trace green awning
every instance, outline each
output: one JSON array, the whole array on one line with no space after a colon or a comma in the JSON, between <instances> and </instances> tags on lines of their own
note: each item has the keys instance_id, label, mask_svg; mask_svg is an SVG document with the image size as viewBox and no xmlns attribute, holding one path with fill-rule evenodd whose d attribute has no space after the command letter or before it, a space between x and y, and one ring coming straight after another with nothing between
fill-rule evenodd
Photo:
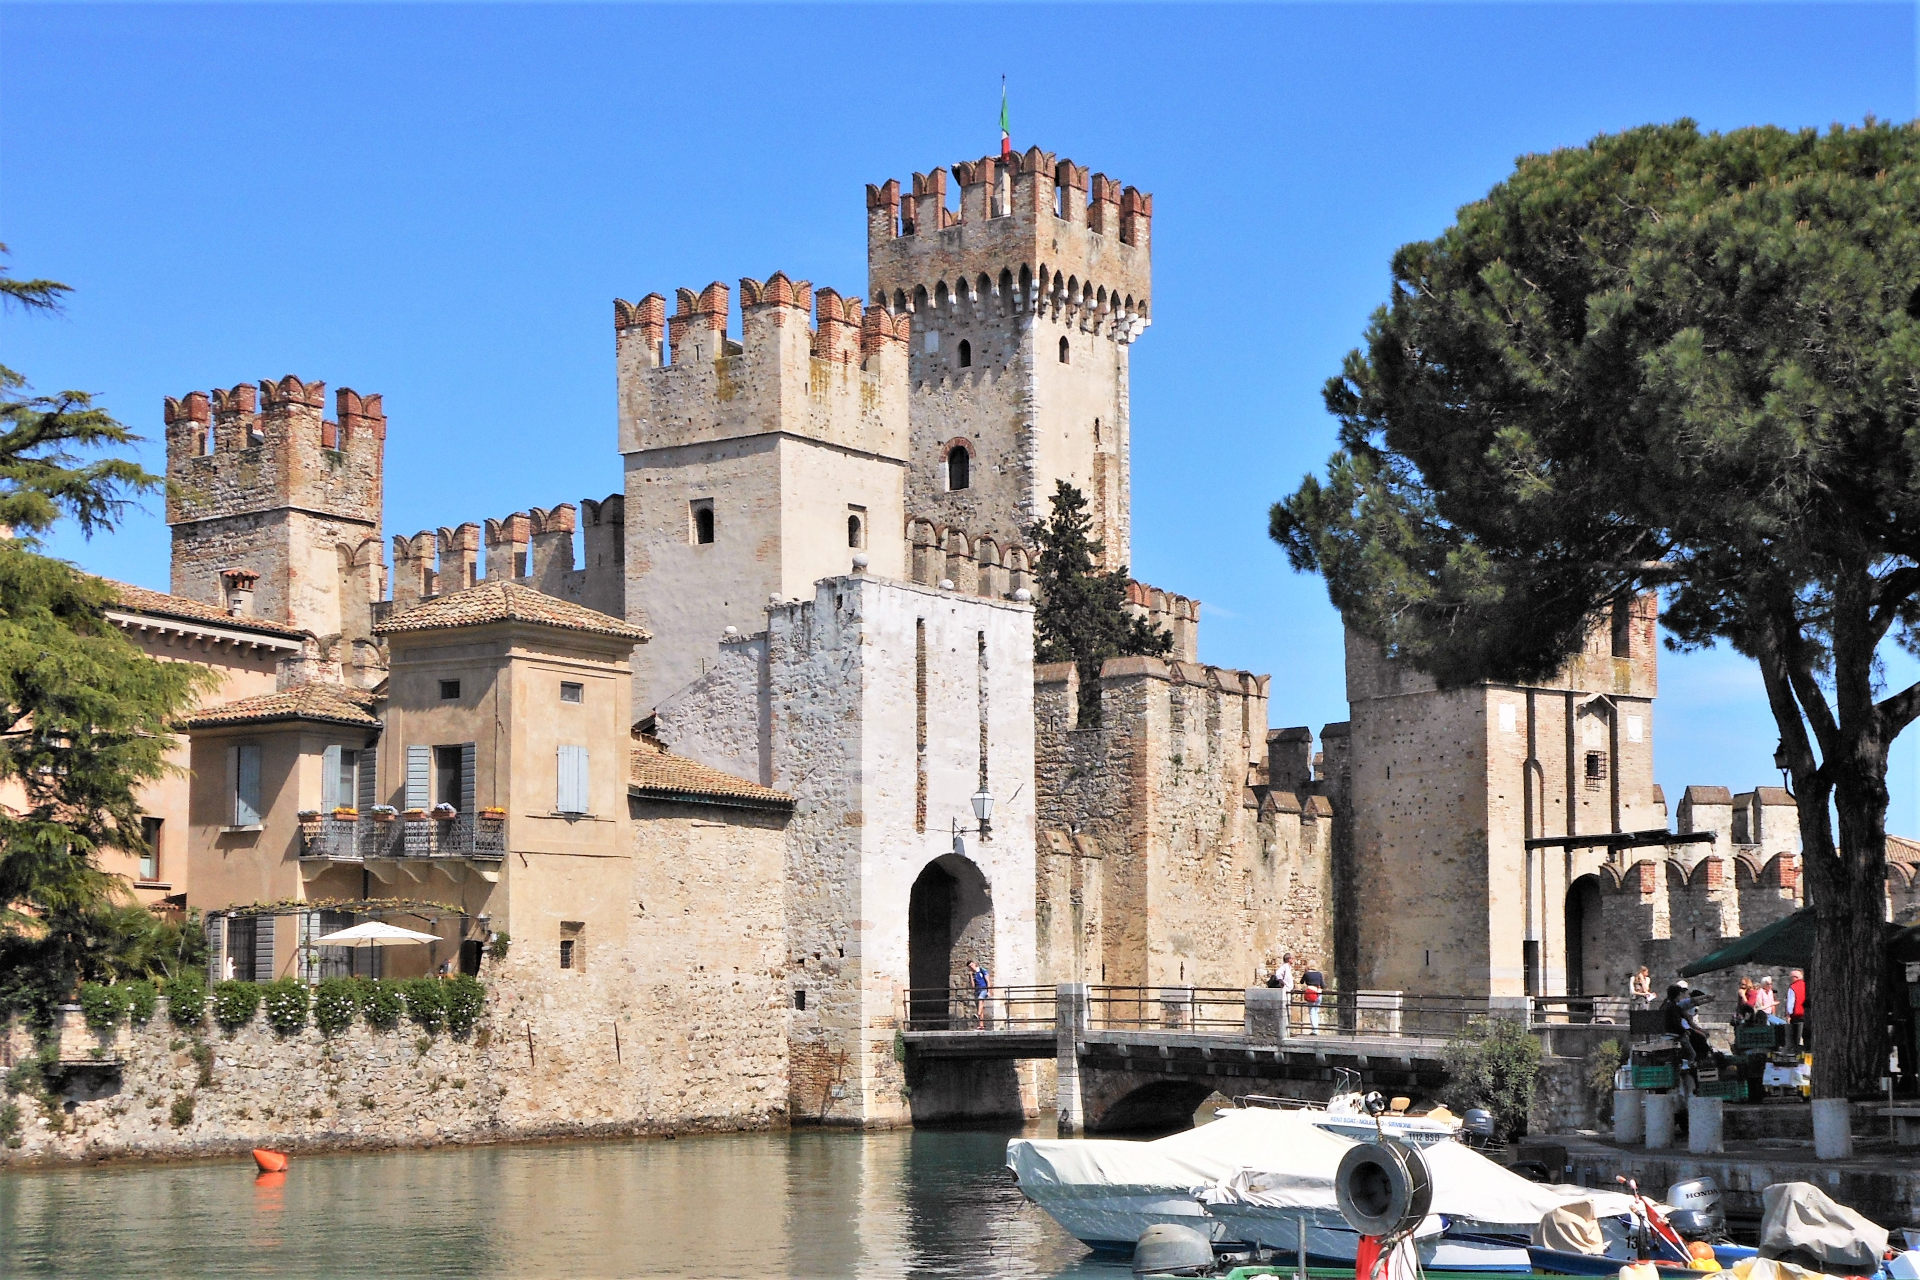
<instances>
[{"instance_id":1,"label":"green awning","mask_svg":"<svg viewBox=\"0 0 1920 1280\"><path fill-rule=\"evenodd\" d=\"M1739 965L1811 969L1815 946L1815 915L1812 907L1805 907L1773 923L1731 941L1714 951L1682 967L1679 975L1690 977ZM1890 960L1904 962L1920 961L1920 924L1905 927L1888 924L1886 940Z\"/></svg>"}]
</instances>

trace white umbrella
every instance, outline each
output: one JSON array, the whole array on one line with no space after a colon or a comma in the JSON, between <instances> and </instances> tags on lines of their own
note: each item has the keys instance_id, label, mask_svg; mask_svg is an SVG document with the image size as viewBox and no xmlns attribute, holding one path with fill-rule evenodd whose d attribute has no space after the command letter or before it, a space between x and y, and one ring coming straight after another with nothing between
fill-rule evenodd
<instances>
[{"instance_id":1,"label":"white umbrella","mask_svg":"<svg viewBox=\"0 0 1920 1280\"><path fill-rule=\"evenodd\" d=\"M367 922L313 939L311 946L381 946L439 942L440 938L435 935L402 928L379 922Z\"/></svg>"}]
</instances>

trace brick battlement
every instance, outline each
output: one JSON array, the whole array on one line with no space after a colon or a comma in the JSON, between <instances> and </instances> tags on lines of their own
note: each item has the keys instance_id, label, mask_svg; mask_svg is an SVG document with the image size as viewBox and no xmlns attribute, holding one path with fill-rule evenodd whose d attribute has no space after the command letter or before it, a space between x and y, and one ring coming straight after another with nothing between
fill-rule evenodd
<instances>
[{"instance_id":1,"label":"brick battlement","mask_svg":"<svg viewBox=\"0 0 1920 1280\"><path fill-rule=\"evenodd\" d=\"M952 582L956 593L1008 599L1016 591L1032 589L1031 554L1022 544L990 534L970 535L965 531L927 518L910 518L906 527L910 558L909 580L925 586L939 586L943 581Z\"/></svg>"},{"instance_id":2,"label":"brick battlement","mask_svg":"<svg viewBox=\"0 0 1920 1280\"><path fill-rule=\"evenodd\" d=\"M947 207L948 171L915 174L906 195L897 179L867 187L870 292L923 319L945 307L941 297L986 300L1003 311L1094 325L1122 341L1131 341L1145 327L1149 313L1152 196L1035 147L1013 157L990 156L953 165L960 192L958 209Z\"/></svg>"},{"instance_id":3,"label":"brick battlement","mask_svg":"<svg viewBox=\"0 0 1920 1280\"><path fill-rule=\"evenodd\" d=\"M617 493L604 499L530 508L511 515L393 537L393 601L404 605L486 580L509 580L619 616L624 610L624 497ZM576 564L575 537L583 531L579 513L585 511L583 563Z\"/></svg>"},{"instance_id":4,"label":"brick battlement","mask_svg":"<svg viewBox=\"0 0 1920 1280\"><path fill-rule=\"evenodd\" d=\"M615 303L616 352L620 387L621 448L624 453L784 431L891 458L905 457L908 317L778 272L765 280L742 278L739 338L729 337L732 290L716 281L699 290L678 289L672 316L661 294Z\"/></svg>"}]
</instances>

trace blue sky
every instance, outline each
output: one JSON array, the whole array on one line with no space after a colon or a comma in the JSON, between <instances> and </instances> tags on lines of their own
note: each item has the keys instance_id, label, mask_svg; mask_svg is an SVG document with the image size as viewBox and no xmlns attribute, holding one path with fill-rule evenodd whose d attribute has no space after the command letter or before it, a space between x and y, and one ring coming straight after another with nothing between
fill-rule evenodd
<instances>
[{"instance_id":1,"label":"blue sky","mask_svg":"<svg viewBox=\"0 0 1920 1280\"><path fill-rule=\"evenodd\" d=\"M1318 392L1384 295L1392 249L1435 233L1508 171L1514 156L1687 115L1714 129L1916 116L1916 5L1862 5L823 8L124 6L0 7L0 230L17 273L61 278L78 290L61 320L4 319L5 360L45 388L84 387L143 434L158 438L162 396L289 373L384 394L389 418L387 528L402 533L615 491L611 298L780 270L855 293L864 291L864 185L994 150L1000 75L1010 78L1015 145L1037 144L1155 193L1155 324L1134 348L1134 571L1144 580L1203 599L1203 658L1274 674L1273 723L1318 725L1346 717L1339 626L1319 580L1294 575L1265 535L1266 509L1326 458L1333 435ZM1685 783L1766 784L1775 735L1750 664L1718 652L1663 659L1656 772L1673 799ZM89 569L164 588L168 538L156 506L111 537L57 546ZM1896 747L1894 830L1920 832L1920 753L1910 739ZM1896 657L1890 679L1920 674Z\"/></svg>"}]
</instances>

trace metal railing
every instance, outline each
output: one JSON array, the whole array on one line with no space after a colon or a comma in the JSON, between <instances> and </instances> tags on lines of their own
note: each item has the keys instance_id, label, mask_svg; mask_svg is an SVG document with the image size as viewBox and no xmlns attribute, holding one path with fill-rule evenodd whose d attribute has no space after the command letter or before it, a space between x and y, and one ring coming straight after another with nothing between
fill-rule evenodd
<instances>
[{"instance_id":1,"label":"metal railing","mask_svg":"<svg viewBox=\"0 0 1920 1280\"><path fill-rule=\"evenodd\" d=\"M452 818L382 819L366 816L344 818L327 815L301 820L302 857L336 860L361 860L369 858L443 857L500 860L505 856L505 820L461 813Z\"/></svg>"},{"instance_id":2,"label":"metal railing","mask_svg":"<svg viewBox=\"0 0 1920 1280\"><path fill-rule=\"evenodd\" d=\"M1529 998L1529 1023L1533 1026L1616 1024L1623 1027L1627 1025L1633 1002L1628 997L1605 995L1542 995Z\"/></svg>"},{"instance_id":3,"label":"metal railing","mask_svg":"<svg viewBox=\"0 0 1920 1280\"><path fill-rule=\"evenodd\" d=\"M1056 1025L1056 989L1051 986L989 986L981 996L966 987L911 989L903 995L903 1027L910 1031L1051 1031Z\"/></svg>"},{"instance_id":4,"label":"metal railing","mask_svg":"<svg viewBox=\"0 0 1920 1280\"><path fill-rule=\"evenodd\" d=\"M1244 1034L1247 997L1244 989L1185 987L1132 987L1097 985L1088 987L1088 1023L1090 1030L1120 1030L1179 1031L1218 1034Z\"/></svg>"}]
</instances>

